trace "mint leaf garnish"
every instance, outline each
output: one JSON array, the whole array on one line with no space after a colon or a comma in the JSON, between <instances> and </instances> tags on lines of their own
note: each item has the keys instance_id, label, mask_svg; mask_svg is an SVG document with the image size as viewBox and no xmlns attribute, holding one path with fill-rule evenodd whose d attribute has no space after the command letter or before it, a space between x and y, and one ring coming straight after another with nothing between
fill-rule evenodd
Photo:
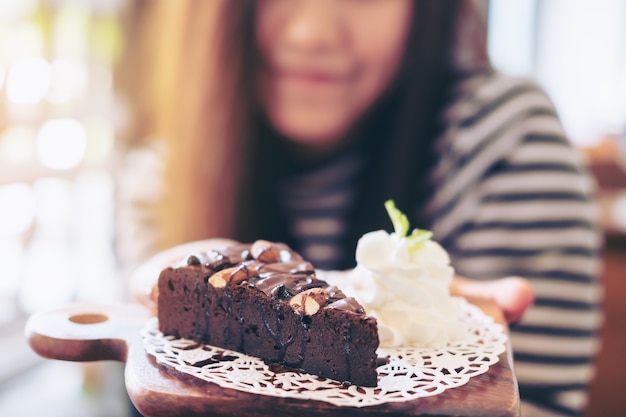
<instances>
[{"instance_id":1,"label":"mint leaf garnish","mask_svg":"<svg viewBox=\"0 0 626 417\"><path fill-rule=\"evenodd\" d=\"M421 249L425 242L431 239L433 235L431 231L415 228L411 235L407 237L410 252L413 252Z\"/></svg>"},{"instance_id":2,"label":"mint leaf garnish","mask_svg":"<svg viewBox=\"0 0 626 417\"><path fill-rule=\"evenodd\" d=\"M394 232L401 238L406 236L408 232L409 228L409 222L407 217L400 210L396 208L394 200L387 200L384 205L391 220L394 228Z\"/></svg>"},{"instance_id":3,"label":"mint leaf garnish","mask_svg":"<svg viewBox=\"0 0 626 417\"><path fill-rule=\"evenodd\" d=\"M401 239L406 237L410 251L414 252L422 248L425 242L431 239L433 235L432 231L414 228L410 236L408 233L410 225L407 216L400 211L396 206L394 200L387 200L384 205L391 220L394 228L394 231Z\"/></svg>"}]
</instances>

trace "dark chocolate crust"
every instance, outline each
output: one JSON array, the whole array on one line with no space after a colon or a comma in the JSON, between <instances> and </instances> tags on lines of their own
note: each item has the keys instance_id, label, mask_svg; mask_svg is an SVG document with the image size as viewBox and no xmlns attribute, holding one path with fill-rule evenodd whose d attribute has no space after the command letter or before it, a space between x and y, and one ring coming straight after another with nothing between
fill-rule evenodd
<instances>
[{"instance_id":1,"label":"dark chocolate crust","mask_svg":"<svg viewBox=\"0 0 626 417\"><path fill-rule=\"evenodd\" d=\"M162 271L158 283L158 316L160 329L163 333L241 352L292 368L323 377L362 386L373 386L377 385L376 350L379 344L376 319L366 315L361 305L352 298L344 295L339 289L316 277L313 266L285 245L261 241L251 244L238 244L221 251L192 254L180 263Z\"/></svg>"}]
</instances>

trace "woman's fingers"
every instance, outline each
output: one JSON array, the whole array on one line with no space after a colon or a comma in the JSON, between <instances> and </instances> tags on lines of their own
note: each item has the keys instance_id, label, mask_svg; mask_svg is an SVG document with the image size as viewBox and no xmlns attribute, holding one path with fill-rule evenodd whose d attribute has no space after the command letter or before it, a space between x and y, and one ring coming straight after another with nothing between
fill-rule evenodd
<instances>
[{"instance_id":1,"label":"woman's fingers","mask_svg":"<svg viewBox=\"0 0 626 417\"><path fill-rule=\"evenodd\" d=\"M519 321L528 307L532 305L535 297L534 292L528 281L520 277L512 276L490 281L475 281L460 277L455 278L450 288L453 295L469 297L476 297L491 300L502 310L507 322L512 323Z\"/></svg>"}]
</instances>

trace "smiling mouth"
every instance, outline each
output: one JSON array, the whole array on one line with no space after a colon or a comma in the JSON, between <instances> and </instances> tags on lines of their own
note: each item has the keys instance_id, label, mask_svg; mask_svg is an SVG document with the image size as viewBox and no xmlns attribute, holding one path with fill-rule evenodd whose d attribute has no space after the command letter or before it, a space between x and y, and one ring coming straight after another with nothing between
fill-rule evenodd
<instances>
[{"instance_id":1,"label":"smiling mouth","mask_svg":"<svg viewBox=\"0 0 626 417\"><path fill-rule=\"evenodd\" d=\"M349 81L350 77L329 72L310 70L280 70L275 72L275 75L280 79L308 84L342 84Z\"/></svg>"}]
</instances>

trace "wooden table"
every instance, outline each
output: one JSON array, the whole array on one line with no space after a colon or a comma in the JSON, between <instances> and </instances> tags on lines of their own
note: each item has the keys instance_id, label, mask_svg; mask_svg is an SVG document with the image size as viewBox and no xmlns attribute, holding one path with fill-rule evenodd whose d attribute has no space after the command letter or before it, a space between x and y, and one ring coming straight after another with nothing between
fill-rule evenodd
<instances>
[{"instance_id":1,"label":"wooden table","mask_svg":"<svg viewBox=\"0 0 626 417\"><path fill-rule=\"evenodd\" d=\"M32 316L27 325L26 331L31 347L41 356L52 359L75 361L118 360L126 363L125 382L130 398L141 413L148 417L173 416L262 416L279 414L283 416L351 416L355 415L412 416L519 416L519 399L516 381L512 371L510 349L501 355L498 363L492 366L487 373L473 378L464 386L448 390L439 395L400 403L392 403L358 409L338 407L322 402L278 398L256 395L223 388L187 376L183 377L172 370L157 364L144 350L140 332L151 314L149 309L139 304L126 304L104 305L82 304L42 313ZM494 306L484 303L479 306L502 322L502 316Z\"/></svg>"}]
</instances>

